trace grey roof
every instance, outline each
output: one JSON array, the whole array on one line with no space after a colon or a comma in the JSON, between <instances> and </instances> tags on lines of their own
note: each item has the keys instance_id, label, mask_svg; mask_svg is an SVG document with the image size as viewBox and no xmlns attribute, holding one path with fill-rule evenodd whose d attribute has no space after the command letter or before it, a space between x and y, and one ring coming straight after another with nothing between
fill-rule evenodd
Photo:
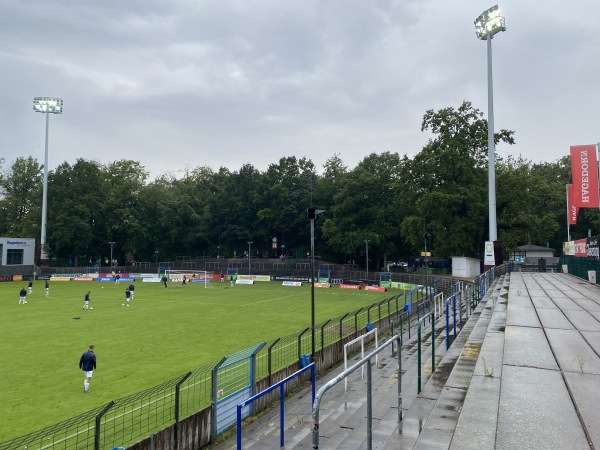
<instances>
[{"instance_id":1,"label":"grey roof","mask_svg":"<svg viewBox=\"0 0 600 450\"><path fill-rule=\"evenodd\" d=\"M521 251L555 251L554 249L546 247L535 245L534 245L530 243L525 245L517 247L516 250Z\"/></svg>"}]
</instances>

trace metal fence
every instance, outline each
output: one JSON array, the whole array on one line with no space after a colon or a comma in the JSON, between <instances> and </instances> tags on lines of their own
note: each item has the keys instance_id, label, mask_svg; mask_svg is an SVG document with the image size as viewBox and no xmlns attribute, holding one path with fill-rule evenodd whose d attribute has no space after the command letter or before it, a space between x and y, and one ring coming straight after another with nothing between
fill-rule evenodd
<instances>
[{"instance_id":1,"label":"metal fence","mask_svg":"<svg viewBox=\"0 0 600 450\"><path fill-rule=\"evenodd\" d=\"M593 270L596 275L596 283L600 282L600 260L596 259L590 259L579 257L562 255L559 263L555 269L559 272L565 272L564 267L565 265L568 273L587 281L590 280L589 272Z\"/></svg>"},{"instance_id":2,"label":"metal fence","mask_svg":"<svg viewBox=\"0 0 600 450\"><path fill-rule=\"evenodd\" d=\"M214 374L225 363L226 357L217 362L206 365L147 390L119 399L70 419L30 434L0 443L0 450L17 449L104 449L131 445L167 427L175 425L175 447L177 447L177 431L181 418L190 416L207 408L213 408L212 425L216 424L217 404L220 398L230 395L237 387L235 380L243 380L252 384L252 390L257 381L265 381L268 387L279 380L273 380L274 375L291 368L295 371L312 351L312 331L310 327L296 333L264 343L260 343L250 349L253 357L252 368L254 375L248 380L248 363L227 366L227 374L219 376L224 383L219 384L219 377ZM424 299L424 294L415 290L406 295L397 295L350 313L326 321L315 326L315 353L320 352L323 359L324 350L346 339L355 337L367 331L367 325L379 322L378 326L385 332L393 325L392 319L398 316L405 303L416 304ZM342 354L339 350L327 364L321 364L321 370L339 362ZM219 422L220 430L226 430L229 426ZM211 442L216 436L214 427Z\"/></svg>"}]
</instances>

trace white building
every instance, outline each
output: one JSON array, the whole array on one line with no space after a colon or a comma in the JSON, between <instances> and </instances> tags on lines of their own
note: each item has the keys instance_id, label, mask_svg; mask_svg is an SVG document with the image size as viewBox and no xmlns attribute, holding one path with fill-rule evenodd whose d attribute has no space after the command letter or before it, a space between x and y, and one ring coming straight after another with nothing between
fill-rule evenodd
<instances>
[{"instance_id":1,"label":"white building","mask_svg":"<svg viewBox=\"0 0 600 450\"><path fill-rule=\"evenodd\" d=\"M467 278L473 278L479 275L481 272L480 268L481 264L480 260L472 258L464 257L452 257L452 276L456 277Z\"/></svg>"},{"instance_id":2,"label":"white building","mask_svg":"<svg viewBox=\"0 0 600 450\"><path fill-rule=\"evenodd\" d=\"M19 265L35 265L35 238L20 238L0 237L0 266Z\"/></svg>"}]
</instances>

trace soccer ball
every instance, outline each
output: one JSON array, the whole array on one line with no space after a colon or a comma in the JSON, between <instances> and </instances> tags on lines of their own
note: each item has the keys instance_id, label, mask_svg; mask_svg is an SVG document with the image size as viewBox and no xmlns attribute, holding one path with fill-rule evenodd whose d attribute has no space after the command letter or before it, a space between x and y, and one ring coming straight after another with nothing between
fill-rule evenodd
<instances>
[{"instance_id":1,"label":"soccer ball","mask_svg":"<svg viewBox=\"0 0 600 450\"><path fill-rule=\"evenodd\" d=\"M93 310L93 307L90 307L90 310Z\"/></svg>"},{"instance_id":2,"label":"soccer ball","mask_svg":"<svg viewBox=\"0 0 600 450\"><path fill-rule=\"evenodd\" d=\"M123 307L125 304L122 304Z\"/></svg>"}]
</instances>

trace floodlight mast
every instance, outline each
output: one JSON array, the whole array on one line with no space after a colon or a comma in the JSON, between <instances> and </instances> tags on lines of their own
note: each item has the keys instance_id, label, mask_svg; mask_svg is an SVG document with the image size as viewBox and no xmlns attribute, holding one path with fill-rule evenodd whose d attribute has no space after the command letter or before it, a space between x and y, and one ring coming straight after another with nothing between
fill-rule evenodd
<instances>
[{"instance_id":1,"label":"floodlight mast","mask_svg":"<svg viewBox=\"0 0 600 450\"><path fill-rule=\"evenodd\" d=\"M42 219L41 228L41 242L40 261L44 262L48 260L48 255L46 243L47 202L47 190L48 168L48 147L49 125L49 114L62 114L63 108L63 100L58 98L40 97L35 97L33 104L33 108L35 112L45 113L46 115L45 153L44 164L43 189Z\"/></svg>"},{"instance_id":2,"label":"floodlight mast","mask_svg":"<svg viewBox=\"0 0 600 450\"><path fill-rule=\"evenodd\" d=\"M314 293L315 277L315 262L314 229L314 221L318 219L323 218L326 211L311 207L307 209L307 217L310 222L310 233L311 237L310 248L310 260L311 282L311 326L312 330L311 337L311 362L315 362L315 347L316 349L315 340L315 297Z\"/></svg>"},{"instance_id":3,"label":"floodlight mast","mask_svg":"<svg viewBox=\"0 0 600 450\"><path fill-rule=\"evenodd\" d=\"M475 21L476 34L479 39L487 41L488 96L488 178L489 200L489 241L497 241L496 197L495 180L495 153L494 130L493 97L492 66L492 51L491 40L493 36L501 31L506 31L504 18L497 4L482 13Z\"/></svg>"},{"instance_id":4,"label":"floodlight mast","mask_svg":"<svg viewBox=\"0 0 600 450\"><path fill-rule=\"evenodd\" d=\"M248 271L249 277L251 274L251 245L253 242L254 241L250 240L248 242L247 240L248 248Z\"/></svg>"}]
</instances>

